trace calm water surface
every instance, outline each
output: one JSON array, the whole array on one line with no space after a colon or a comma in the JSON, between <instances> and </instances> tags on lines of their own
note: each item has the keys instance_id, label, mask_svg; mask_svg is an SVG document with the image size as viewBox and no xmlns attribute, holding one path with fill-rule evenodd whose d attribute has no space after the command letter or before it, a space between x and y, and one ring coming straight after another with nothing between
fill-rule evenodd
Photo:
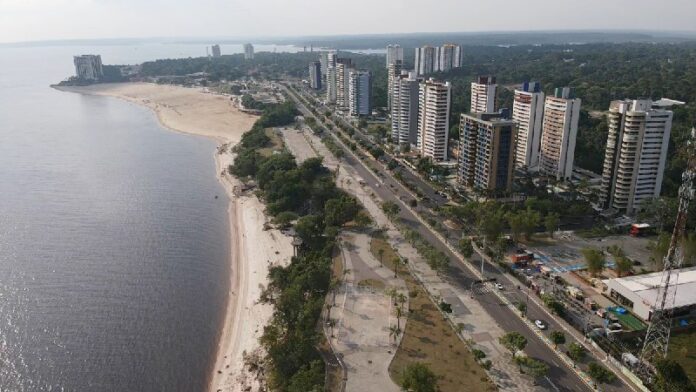
<instances>
[{"instance_id":1,"label":"calm water surface","mask_svg":"<svg viewBox=\"0 0 696 392\"><path fill-rule=\"evenodd\" d=\"M115 99L58 92L47 86L72 73L72 54L101 52L105 63L132 63L163 57L199 56L206 50L198 45L163 45L113 46L97 47L0 48L0 391L202 391L213 358L228 285L229 232L224 191L216 180L213 156L215 145L211 140L172 133L161 128L149 110Z\"/></svg>"}]
</instances>

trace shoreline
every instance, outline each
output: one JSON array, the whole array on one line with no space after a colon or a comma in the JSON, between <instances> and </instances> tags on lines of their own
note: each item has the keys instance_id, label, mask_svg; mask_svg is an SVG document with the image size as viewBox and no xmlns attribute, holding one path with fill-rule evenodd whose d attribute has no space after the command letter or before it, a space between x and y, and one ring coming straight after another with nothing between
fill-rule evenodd
<instances>
[{"instance_id":1,"label":"shoreline","mask_svg":"<svg viewBox=\"0 0 696 392\"><path fill-rule=\"evenodd\" d=\"M288 262L292 254L291 240L276 230L264 230L266 219L262 203L254 196L241 195L238 191L240 182L225 170L233 162L233 156L228 150L239 142L243 133L250 129L257 117L241 112L229 97L205 92L198 88L142 83L117 83L85 86L50 86L60 91L117 98L149 108L157 118L159 124L170 131L213 139L218 145L214 154L216 177L224 189L229 201L228 212L230 238L229 274L229 285L217 340L217 349L205 380L208 392L258 390L260 385L253 375L247 374L243 362L244 355L259 350L258 338L272 315L272 306L257 303L262 288L266 286L269 266Z\"/></svg>"}]
</instances>

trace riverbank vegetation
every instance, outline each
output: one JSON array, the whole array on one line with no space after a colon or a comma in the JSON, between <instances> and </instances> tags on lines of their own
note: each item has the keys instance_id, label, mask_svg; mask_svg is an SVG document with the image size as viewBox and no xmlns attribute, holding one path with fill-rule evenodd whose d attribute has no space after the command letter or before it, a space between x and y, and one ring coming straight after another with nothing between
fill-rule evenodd
<instances>
[{"instance_id":1,"label":"riverbank vegetation","mask_svg":"<svg viewBox=\"0 0 696 392\"><path fill-rule=\"evenodd\" d=\"M266 127L287 125L294 121L296 111L291 102L267 108L251 130L245 134L235 151L238 155L229 170L243 180L253 180L258 188L257 194L263 199L271 216L278 217L291 215L297 218L293 227L301 244L298 248L298 253L286 267L272 267L269 273L270 281L262 296L262 301L274 305L274 311L271 321L264 329L261 339L266 355L268 383L272 390L294 392L323 390L325 375L325 366L317 348L321 341L321 331L318 327L319 318L330 283L333 251L336 237L341 227L354 218L360 210L356 200L336 187L333 173L323 166L321 158L311 158L298 165L291 153L282 152L264 156L258 152L272 142L266 133Z\"/></svg>"}]
</instances>

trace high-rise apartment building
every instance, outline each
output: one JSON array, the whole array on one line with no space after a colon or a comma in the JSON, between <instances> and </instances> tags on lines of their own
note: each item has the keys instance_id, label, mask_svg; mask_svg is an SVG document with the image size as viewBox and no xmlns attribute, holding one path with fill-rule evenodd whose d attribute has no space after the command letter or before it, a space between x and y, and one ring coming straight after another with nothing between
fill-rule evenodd
<instances>
[{"instance_id":1,"label":"high-rise apartment building","mask_svg":"<svg viewBox=\"0 0 696 392\"><path fill-rule=\"evenodd\" d=\"M426 75L437 71L441 71L445 72L455 68L460 68L462 64L462 51L461 46L453 44L446 44L440 47L426 46L415 49L415 54L414 67L418 76Z\"/></svg>"},{"instance_id":2,"label":"high-rise apartment building","mask_svg":"<svg viewBox=\"0 0 696 392\"><path fill-rule=\"evenodd\" d=\"M220 57L221 55L221 50L219 45L217 44L211 46L212 54L213 57Z\"/></svg>"},{"instance_id":3,"label":"high-rise apartment building","mask_svg":"<svg viewBox=\"0 0 696 392\"><path fill-rule=\"evenodd\" d=\"M330 50L325 50L320 53L321 72L324 83L328 82L327 81L326 79L328 74L329 56L331 54L333 54L335 59L336 53L337 53L335 49L328 49Z\"/></svg>"},{"instance_id":4,"label":"high-rise apartment building","mask_svg":"<svg viewBox=\"0 0 696 392\"><path fill-rule=\"evenodd\" d=\"M366 116L371 115L372 109L372 76L370 72L365 70L361 70L351 69L349 72L349 114L356 117L361 116Z\"/></svg>"},{"instance_id":5,"label":"high-rise apartment building","mask_svg":"<svg viewBox=\"0 0 696 392\"><path fill-rule=\"evenodd\" d=\"M479 76L476 81L471 83L471 99L470 112L475 113L491 113L495 112L495 102L497 85L496 82L496 78L492 76Z\"/></svg>"},{"instance_id":6,"label":"high-rise apartment building","mask_svg":"<svg viewBox=\"0 0 696 392\"><path fill-rule=\"evenodd\" d=\"M604 208L611 208L630 215L634 214L641 209L642 203L649 199L659 197L665 168L673 116L673 112L649 100L624 100L611 102L608 117L608 136L603 169L600 201Z\"/></svg>"},{"instance_id":7,"label":"high-rise apartment building","mask_svg":"<svg viewBox=\"0 0 696 392\"><path fill-rule=\"evenodd\" d=\"M514 90L514 95L512 119L518 124L516 148L516 157L515 161L516 167L526 169L534 168L538 166L543 116L544 106L544 96L539 82L525 82L519 89Z\"/></svg>"},{"instance_id":8,"label":"high-rise apartment building","mask_svg":"<svg viewBox=\"0 0 696 392\"><path fill-rule=\"evenodd\" d=\"M389 66L397 61L403 62L403 49L400 45L396 44L387 45L386 52L386 67L389 68Z\"/></svg>"},{"instance_id":9,"label":"high-rise apartment building","mask_svg":"<svg viewBox=\"0 0 696 392\"><path fill-rule=\"evenodd\" d=\"M419 107L418 124L417 147L423 157L428 157L437 162L446 161L448 156L448 144L449 122L451 95L451 86L449 82L439 82L431 78L419 84Z\"/></svg>"},{"instance_id":10,"label":"high-rise apartment building","mask_svg":"<svg viewBox=\"0 0 696 392\"><path fill-rule=\"evenodd\" d=\"M553 96L548 96L545 100L540 151L540 161L539 168L541 173L554 177L558 180L564 180L572 178L574 156L581 102L580 98L575 98L573 89L568 87L556 88Z\"/></svg>"},{"instance_id":11,"label":"high-rise apartment building","mask_svg":"<svg viewBox=\"0 0 696 392\"><path fill-rule=\"evenodd\" d=\"M336 94L336 103L338 107L347 109L349 106L349 82L350 72L353 67L352 60L348 58L338 58L336 61L336 81L337 85Z\"/></svg>"},{"instance_id":12,"label":"high-rise apartment building","mask_svg":"<svg viewBox=\"0 0 696 392\"><path fill-rule=\"evenodd\" d=\"M326 52L326 94L327 103L336 103L337 97L337 91L338 87L337 82L337 72L336 67L337 55L335 51Z\"/></svg>"},{"instance_id":13,"label":"high-rise apartment building","mask_svg":"<svg viewBox=\"0 0 696 392\"><path fill-rule=\"evenodd\" d=\"M402 69L402 65L403 65L401 60L396 60L392 63L388 65L388 87L387 91L388 99L388 110L392 110L393 95L394 81L401 76Z\"/></svg>"},{"instance_id":14,"label":"high-rise apartment building","mask_svg":"<svg viewBox=\"0 0 696 392\"><path fill-rule=\"evenodd\" d=\"M79 79L87 81L95 81L101 79L103 76L103 69L100 55L81 55L79 56L74 56L74 62L76 77Z\"/></svg>"},{"instance_id":15,"label":"high-rise apartment building","mask_svg":"<svg viewBox=\"0 0 696 392\"><path fill-rule=\"evenodd\" d=\"M322 88L322 84L321 63L318 61L314 61L309 64L309 83L311 88L315 90L319 90Z\"/></svg>"},{"instance_id":16,"label":"high-rise apartment building","mask_svg":"<svg viewBox=\"0 0 696 392\"><path fill-rule=\"evenodd\" d=\"M248 44L244 44L244 56L245 60L249 60L254 59L254 46L250 43L246 43Z\"/></svg>"},{"instance_id":17,"label":"high-rise apartment building","mask_svg":"<svg viewBox=\"0 0 696 392\"><path fill-rule=\"evenodd\" d=\"M415 71L418 76L426 75L432 73L438 69L438 64L437 51L435 47L429 46L423 46L425 47L415 48L415 58L414 63Z\"/></svg>"},{"instance_id":18,"label":"high-rise apartment building","mask_svg":"<svg viewBox=\"0 0 696 392\"><path fill-rule=\"evenodd\" d=\"M482 113L462 114L460 124L460 146L458 179L459 183L468 187L484 190L501 190L510 191L512 186L513 174L515 159L515 148L517 123L509 118L509 113L506 108L497 113Z\"/></svg>"},{"instance_id":19,"label":"high-rise apartment building","mask_svg":"<svg viewBox=\"0 0 696 392\"><path fill-rule=\"evenodd\" d=\"M446 44L438 48L438 70L444 72L449 71L456 68L460 68L462 63L462 50L460 45L450 44Z\"/></svg>"},{"instance_id":20,"label":"high-rise apartment building","mask_svg":"<svg viewBox=\"0 0 696 392\"><path fill-rule=\"evenodd\" d=\"M408 72L402 71L402 74L397 77L393 83L393 94L391 114L392 122L392 142L399 145L417 145L418 132L419 98L419 87L420 81L414 72Z\"/></svg>"}]
</instances>

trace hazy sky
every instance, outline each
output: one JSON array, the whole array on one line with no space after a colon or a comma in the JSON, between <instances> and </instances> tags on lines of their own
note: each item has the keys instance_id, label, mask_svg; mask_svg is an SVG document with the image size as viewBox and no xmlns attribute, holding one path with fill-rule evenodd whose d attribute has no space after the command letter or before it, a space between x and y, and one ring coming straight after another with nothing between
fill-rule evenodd
<instances>
[{"instance_id":1,"label":"hazy sky","mask_svg":"<svg viewBox=\"0 0 696 392\"><path fill-rule=\"evenodd\" d=\"M696 30L696 0L419 0L182 0L0 0L0 42L60 39L152 37L223 37L325 35L366 33L440 32L467 31L572 29Z\"/></svg>"}]
</instances>

